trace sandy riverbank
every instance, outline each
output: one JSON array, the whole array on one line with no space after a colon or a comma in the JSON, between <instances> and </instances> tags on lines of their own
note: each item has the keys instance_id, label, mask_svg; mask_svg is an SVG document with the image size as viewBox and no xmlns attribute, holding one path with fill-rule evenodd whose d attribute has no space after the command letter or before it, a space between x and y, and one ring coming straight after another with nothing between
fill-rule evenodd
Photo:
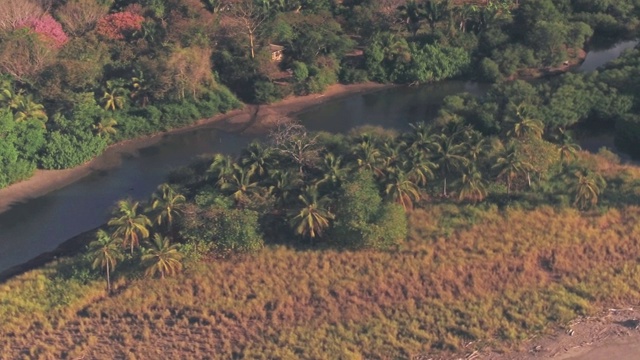
<instances>
[{"instance_id":1,"label":"sandy riverbank","mask_svg":"<svg viewBox=\"0 0 640 360\"><path fill-rule=\"evenodd\" d=\"M243 108L209 118L200 120L186 127L171 130L166 132L124 141L110 146L103 154L84 164L70 169L60 170L37 170L31 178L0 190L0 213L7 211L14 205L43 195L66 186L96 171L112 168L118 166L124 154L133 154L142 148L155 144L168 134L184 132L206 127L213 127L224 131L245 133L249 135L263 132L279 120L293 115L308 108L330 100L354 94L378 90L390 86L376 83L365 83L350 85L334 85L328 88L325 93L296 97L290 97L274 104L268 105L247 105Z\"/></svg>"},{"instance_id":2,"label":"sandy riverbank","mask_svg":"<svg viewBox=\"0 0 640 360\"><path fill-rule=\"evenodd\" d=\"M536 360L543 359L566 360L640 360L640 307L630 307L624 306L605 310L596 316L580 318L573 321L564 329L559 329L553 334L532 339L522 344L519 351L499 353L489 351L467 354L466 359L482 360Z\"/></svg>"}]
</instances>

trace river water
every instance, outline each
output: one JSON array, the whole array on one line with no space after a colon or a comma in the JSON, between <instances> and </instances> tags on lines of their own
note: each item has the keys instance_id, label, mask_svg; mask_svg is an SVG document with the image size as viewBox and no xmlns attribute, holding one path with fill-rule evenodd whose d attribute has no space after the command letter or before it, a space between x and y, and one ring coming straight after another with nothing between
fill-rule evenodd
<instances>
[{"instance_id":1,"label":"river water","mask_svg":"<svg viewBox=\"0 0 640 360\"><path fill-rule=\"evenodd\" d=\"M95 169L91 174L61 189L14 206L0 215L0 272L54 249L63 242L79 234L105 223L115 202L125 197L143 200L164 180L171 169L187 164L199 155L218 152L236 153L252 139L207 128L202 128L167 135L158 142L134 153L110 154L106 156L117 157L116 165L110 168ZM334 132L345 132L354 127L368 124L403 129L410 123L432 119L444 97L466 91L481 96L486 90L488 85L458 81L446 81L440 83L416 87L398 87L365 94L358 94L316 106L300 114L299 118L311 130L322 130ZM606 50L594 50L590 52L579 70L590 71L618 56L625 49L635 46L635 41L621 42Z\"/></svg>"}]
</instances>

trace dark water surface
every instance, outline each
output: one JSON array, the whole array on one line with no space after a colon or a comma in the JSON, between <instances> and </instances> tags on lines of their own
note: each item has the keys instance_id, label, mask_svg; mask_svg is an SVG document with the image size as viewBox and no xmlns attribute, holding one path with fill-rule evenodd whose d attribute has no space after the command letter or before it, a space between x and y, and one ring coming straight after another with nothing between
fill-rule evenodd
<instances>
[{"instance_id":1,"label":"dark water surface","mask_svg":"<svg viewBox=\"0 0 640 360\"><path fill-rule=\"evenodd\" d=\"M103 224L108 219L110 210L117 200L129 196L135 199L146 199L155 188L164 181L171 169L188 163L201 154L220 152L227 153L236 153L252 139L209 129L196 129L166 136L157 143L130 155L108 155L122 158L120 165L107 169L97 169L90 175L61 189L14 206L9 210L0 214L0 272L54 249L60 244L74 236ZM316 106L300 114L300 118L310 130L322 130L334 132L345 132L354 127L368 124L403 129L410 123L433 118L444 97L466 91L480 96L486 91L487 85L457 81L447 81L435 84L416 87L400 87L364 94L358 94ZM622 42L609 49L590 52L579 71L591 71L617 56L625 49L633 46L638 42Z\"/></svg>"}]
</instances>

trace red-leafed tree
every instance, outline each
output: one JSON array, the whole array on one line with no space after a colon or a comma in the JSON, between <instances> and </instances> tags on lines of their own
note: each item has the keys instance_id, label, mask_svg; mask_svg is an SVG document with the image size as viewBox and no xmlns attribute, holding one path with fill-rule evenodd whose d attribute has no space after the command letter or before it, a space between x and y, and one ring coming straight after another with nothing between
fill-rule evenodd
<instances>
[{"instance_id":1,"label":"red-leafed tree","mask_svg":"<svg viewBox=\"0 0 640 360\"><path fill-rule=\"evenodd\" d=\"M127 11L110 14L100 19L96 25L96 32L103 37L113 40L123 40L135 32L141 30L144 17Z\"/></svg>"},{"instance_id":2,"label":"red-leafed tree","mask_svg":"<svg viewBox=\"0 0 640 360\"><path fill-rule=\"evenodd\" d=\"M52 43L54 47L59 48L63 46L67 42L68 38L62 28L61 24L56 21L53 17L48 14L42 15L44 16L27 18L16 27L20 28L23 27L28 28L40 36L44 40Z\"/></svg>"}]
</instances>

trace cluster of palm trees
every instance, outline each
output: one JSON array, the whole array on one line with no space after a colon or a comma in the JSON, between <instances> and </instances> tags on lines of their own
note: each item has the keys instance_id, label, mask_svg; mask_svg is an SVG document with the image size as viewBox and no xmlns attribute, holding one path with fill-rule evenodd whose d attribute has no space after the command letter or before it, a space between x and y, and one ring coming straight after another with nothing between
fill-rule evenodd
<instances>
[{"instance_id":1,"label":"cluster of palm trees","mask_svg":"<svg viewBox=\"0 0 640 360\"><path fill-rule=\"evenodd\" d=\"M171 237L175 218L181 214L181 210L186 200L184 196L178 193L169 184L162 184L152 196L149 208L143 209L139 201L128 199L118 201L113 217L108 221L108 230L98 230L95 241L89 244L90 255L93 259L92 268L105 271L108 291L111 292L111 275L117 264L125 258L125 249L129 249L129 255L133 257L137 249L141 248L140 254L140 260L146 269L145 273L148 277L158 275L162 278L179 272L182 268L181 261L183 257L179 249L179 244L173 242Z\"/></svg>"},{"instance_id":2,"label":"cluster of palm trees","mask_svg":"<svg viewBox=\"0 0 640 360\"><path fill-rule=\"evenodd\" d=\"M315 153L302 165L296 160L304 154L297 154L294 160L287 151L281 151L279 146L265 146L258 142L251 143L235 161L229 156L215 155L206 174L206 185L213 184L222 195L230 197L237 208L250 208L269 199L273 200L275 214L284 217L296 234L312 239L320 237L330 227L335 215L336 200L340 197L341 184L351 178L355 171L369 171L377 182L381 195L388 201L396 202L409 212L417 202L432 195L450 199L453 190L456 200L475 202L483 200L487 195L488 181L493 178L506 183L509 194L513 189L513 181L535 170L524 160L515 147L507 147L498 151L492 148L484 136L469 126L451 125L438 130L423 123L411 125L411 131L399 136L378 135L374 132L365 132L354 136L326 141L317 140L316 147L306 147L307 151ZM530 136L532 126L517 123L521 136ZM311 139L290 139L296 143L304 143ZM487 166L490 156L495 165Z\"/></svg>"}]
</instances>

